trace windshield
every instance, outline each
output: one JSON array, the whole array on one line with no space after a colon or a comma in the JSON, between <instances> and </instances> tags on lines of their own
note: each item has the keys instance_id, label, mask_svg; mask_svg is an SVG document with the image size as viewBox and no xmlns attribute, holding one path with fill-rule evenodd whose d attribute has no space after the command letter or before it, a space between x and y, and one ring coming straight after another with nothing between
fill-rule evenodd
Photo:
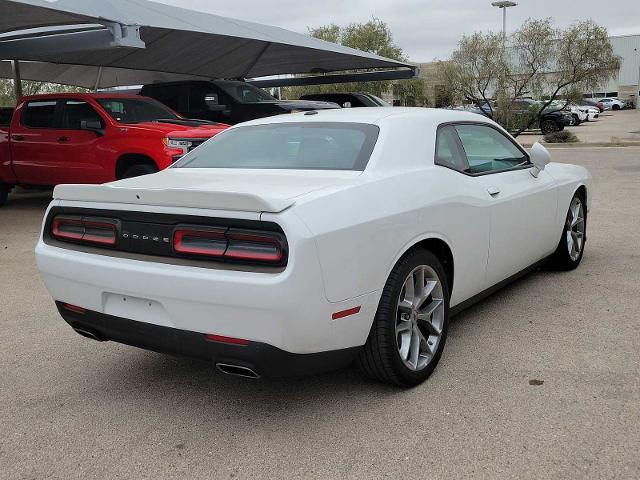
<instances>
[{"instance_id":1,"label":"windshield","mask_svg":"<svg viewBox=\"0 0 640 480\"><path fill-rule=\"evenodd\" d=\"M365 124L329 122L297 123L283 123L240 127L231 129L216 136L174 165L175 168L233 168L256 169L362 170L364 169L373 150L379 131L377 126Z\"/></svg>"},{"instance_id":2,"label":"windshield","mask_svg":"<svg viewBox=\"0 0 640 480\"><path fill-rule=\"evenodd\" d=\"M216 84L237 101L241 103L271 102L276 101L276 99L261 89L252 85L243 82L225 81L218 81Z\"/></svg>"},{"instance_id":3,"label":"windshield","mask_svg":"<svg viewBox=\"0 0 640 480\"><path fill-rule=\"evenodd\" d=\"M179 118L175 113L161 103L151 99L119 98L101 98L96 100L116 122L127 124L134 124L144 122L150 122L160 120L174 120Z\"/></svg>"}]
</instances>

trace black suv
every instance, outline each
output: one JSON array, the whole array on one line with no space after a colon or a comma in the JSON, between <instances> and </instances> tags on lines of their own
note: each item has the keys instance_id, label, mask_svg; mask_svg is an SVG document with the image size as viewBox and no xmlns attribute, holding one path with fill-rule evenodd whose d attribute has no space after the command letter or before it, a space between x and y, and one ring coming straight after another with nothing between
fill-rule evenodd
<instances>
[{"instance_id":1,"label":"black suv","mask_svg":"<svg viewBox=\"0 0 640 480\"><path fill-rule=\"evenodd\" d=\"M292 112L301 111L339 108L338 104L326 102L294 100L278 100L259 88L245 82L228 80L218 80L214 81L185 81L165 83L158 83L146 85L140 90L140 95L153 98L163 103L187 118L203 119L230 124L234 124L254 119Z\"/></svg>"},{"instance_id":2,"label":"black suv","mask_svg":"<svg viewBox=\"0 0 640 480\"><path fill-rule=\"evenodd\" d=\"M541 132L545 135L552 132L561 131L567 126L571 125L573 118L570 112L559 110L555 107L549 106L543 110L538 122L534 123L533 128L540 128ZM522 126L526 125L538 111L540 103L530 99L515 99L513 102L515 118L515 124L511 130L517 130ZM495 103L491 101L491 109L487 103L481 107L473 107L470 111L487 116L491 111L496 112L497 108Z\"/></svg>"}]
</instances>

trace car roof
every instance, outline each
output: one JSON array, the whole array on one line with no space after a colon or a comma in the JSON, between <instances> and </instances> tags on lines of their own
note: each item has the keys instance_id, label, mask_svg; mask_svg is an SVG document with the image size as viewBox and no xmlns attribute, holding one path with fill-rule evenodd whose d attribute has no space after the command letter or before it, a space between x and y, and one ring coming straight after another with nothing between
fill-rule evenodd
<instances>
[{"instance_id":1,"label":"car roof","mask_svg":"<svg viewBox=\"0 0 640 480\"><path fill-rule=\"evenodd\" d=\"M140 96L139 94L126 93L104 92L96 93L74 92L70 93L50 93L27 96L22 97L22 100L40 100L64 98L88 98L86 97L97 99L112 98L149 99L149 97Z\"/></svg>"},{"instance_id":2,"label":"car roof","mask_svg":"<svg viewBox=\"0 0 640 480\"><path fill-rule=\"evenodd\" d=\"M341 122L377 124L384 120L392 120L396 118L421 118L438 124L457 121L470 121L488 123L494 123L489 119L479 114L457 110L416 107L355 107L357 108L320 110L290 114L273 116L254 120L237 125L240 126L301 122Z\"/></svg>"}]
</instances>

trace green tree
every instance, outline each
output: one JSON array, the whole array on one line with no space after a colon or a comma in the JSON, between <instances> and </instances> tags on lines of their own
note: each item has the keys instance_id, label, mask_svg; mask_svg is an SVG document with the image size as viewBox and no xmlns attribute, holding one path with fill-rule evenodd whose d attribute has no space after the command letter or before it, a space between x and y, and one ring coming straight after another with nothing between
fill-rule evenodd
<instances>
[{"instance_id":1,"label":"green tree","mask_svg":"<svg viewBox=\"0 0 640 480\"><path fill-rule=\"evenodd\" d=\"M44 82L32 81L26 81L22 80L22 87L23 95L34 95L44 93L86 92L89 90L83 88ZM14 84L14 80L0 79L0 106L15 106L16 102Z\"/></svg>"},{"instance_id":2,"label":"green tree","mask_svg":"<svg viewBox=\"0 0 640 480\"><path fill-rule=\"evenodd\" d=\"M389 58L404 61L406 60L401 48L394 43L392 33L387 24L376 18L372 19L365 23L353 23L343 27L336 24L327 25L309 30L310 35L316 38L372 53ZM359 82L342 84L331 84L312 86L290 87L283 89L283 97L290 99L296 99L305 94L347 92L362 92L381 96L395 88L403 101L424 103L424 88L422 80L394 81Z\"/></svg>"},{"instance_id":3,"label":"green tree","mask_svg":"<svg viewBox=\"0 0 640 480\"><path fill-rule=\"evenodd\" d=\"M529 19L509 37L505 46L500 34L493 32L473 34L462 38L450 61L441 63L442 75L457 97L486 109L487 114L517 135L537 124L543 112L548 111L552 102L561 98L569 101L580 96L578 92L588 91L614 77L620 69L620 58L615 55L606 29L589 20L578 22L564 29L554 27L552 19L533 20ZM524 96L531 96L546 99L524 115L514 104L514 100ZM557 109L562 109L567 104L561 102ZM488 100L497 100L495 105Z\"/></svg>"}]
</instances>

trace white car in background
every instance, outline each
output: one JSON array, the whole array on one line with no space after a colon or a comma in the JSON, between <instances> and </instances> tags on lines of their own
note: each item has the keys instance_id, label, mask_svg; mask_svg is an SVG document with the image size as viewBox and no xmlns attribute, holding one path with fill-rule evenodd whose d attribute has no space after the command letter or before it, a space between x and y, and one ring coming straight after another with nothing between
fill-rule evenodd
<instances>
[{"instance_id":1,"label":"white car in background","mask_svg":"<svg viewBox=\"0 0 640 480\"><path fill-rule=\"evenodd\" d=\"M625 102L623 102L618 99L614 97L611 97L607 98L602 98L599 100L604 106L605 110L617 110L624 109L626 106Z\"/></svg>"},{"instance_id":2,"label":"white car in background","mask_svg":"<svg viewBox=\"0 0 640 480\"><path fill-rule=\"evenodd\" d=\"M591 190L591 175L581 166L549 162L549 152L537 143L528 153L495 122L469 112L415 108L365 108L310 112L266 118L236 125L196 148L171 167L156 174L100 185L68 185L56 187L36 250L38 267L62 317L80 334L98 340L111 340L152 350L210 360L221 372L255 378L264 375L295 375L337 368L356 360L365 374L378 380L407 387L423 382L433 371L443 352L451 315L550 259L560 269L576 269L583 255Z\"/></svg>"},{"instance_id":3,"label":"white car in background","mask_svg":"<svg viewBox=\"0 0 640 480\"><path fill-rule=\"evenodd\" d=\"M593 121L599 118L600 112L600 110L596 107L591 106L587 105L583 105L578 107L582 112L586 114L587 117L585 121L590 122L588 121Z\"/></svg>"}]
</instances>

